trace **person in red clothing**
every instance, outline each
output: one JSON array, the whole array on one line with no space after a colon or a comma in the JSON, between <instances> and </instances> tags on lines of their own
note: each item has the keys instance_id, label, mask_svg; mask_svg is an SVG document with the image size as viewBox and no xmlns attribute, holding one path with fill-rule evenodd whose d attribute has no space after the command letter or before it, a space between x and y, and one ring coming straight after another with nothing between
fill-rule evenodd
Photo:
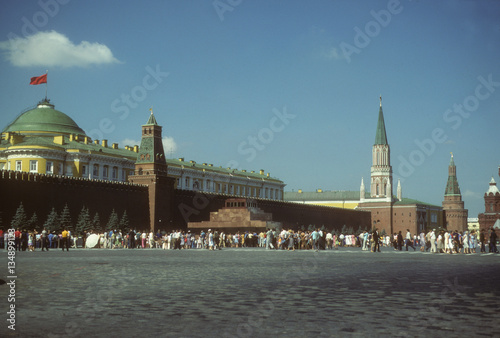
<instances>
[{"instance_id":1,"label":"person in red clothing","mask_svg":"<svg viewBox=\"0 0 500 338\"><path fill-rule=\"evenodd\" d=\"M21 232L18 227L15 232L15 250L17 251L21 251Z\"/></svg>"},{"instance_id":2,"label":"person in red clothing","mask_svg":"<svg viewBox=\"0 0 500 338\"><path fill-rule=\"evenodd\" d=\"M0 229L0 249L4 249L5 248L4 237L4 233L3 229Z\"/></svg>"}]
</instances>

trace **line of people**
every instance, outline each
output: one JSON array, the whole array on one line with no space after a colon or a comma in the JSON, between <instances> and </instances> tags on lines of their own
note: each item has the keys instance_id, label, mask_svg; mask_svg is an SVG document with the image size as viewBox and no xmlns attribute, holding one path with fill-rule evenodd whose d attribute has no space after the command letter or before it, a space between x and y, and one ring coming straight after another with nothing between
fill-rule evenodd
<instances>
[{"instance_id":1,"label":"line of people","mask_svg":"<svg viewBox=\"0 0 500 338\"><path fill-rule=\"evenodd\" d=\"M35 251L35 249L41 249L41 251L47 251L50 249L60 249L69 251L69 247L76 247L76 238L72 236L71 232L65 229L58 234L55 231L53 232L48 231L44 228L40 233L36 230L29 231L25 229L22 230L18 228L13 231L15 250L18 251ZM4 249L9 240L9 231L0 230L0 249Z\"/></svg>"}]
</instances>

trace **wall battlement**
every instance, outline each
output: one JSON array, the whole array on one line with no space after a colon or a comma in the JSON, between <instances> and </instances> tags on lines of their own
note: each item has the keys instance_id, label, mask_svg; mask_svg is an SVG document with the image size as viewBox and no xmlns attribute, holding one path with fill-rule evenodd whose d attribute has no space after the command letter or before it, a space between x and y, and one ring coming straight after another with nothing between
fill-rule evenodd
<instances>
[{"instance_id":1,"label":"wall battlement","mask_svg":"<svg viewBox=\"0 0 500 338\"><path fill-rule=\"evenodd\" d=\"M66 176L45 174L24 172L5 170L0 170L0 180L7 180L22 181L64 185L83 185L105 187L119 189L132 189L130 190L145 189L146 185L130 183L129 182L113 181Z\"/></svg>"}]
</instances>

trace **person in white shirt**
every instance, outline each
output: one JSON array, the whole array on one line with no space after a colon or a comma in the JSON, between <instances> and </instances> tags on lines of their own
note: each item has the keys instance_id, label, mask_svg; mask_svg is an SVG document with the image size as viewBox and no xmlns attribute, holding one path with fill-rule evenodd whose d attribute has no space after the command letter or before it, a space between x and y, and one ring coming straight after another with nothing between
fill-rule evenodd
<instances>
[{"instance_id":1,"label":"person in white shirt","mask_svg":"<svg viewBox=\"0 0 500 338\"><path fill-rule=\"evenodd\" d=\"M409 229L407 229L405 244L406 248L406 251L408 251L408 248L409 246L413 248L415 252L416 249L413 245L412 240L412 236Z\"/></svg>"}]
</instances>

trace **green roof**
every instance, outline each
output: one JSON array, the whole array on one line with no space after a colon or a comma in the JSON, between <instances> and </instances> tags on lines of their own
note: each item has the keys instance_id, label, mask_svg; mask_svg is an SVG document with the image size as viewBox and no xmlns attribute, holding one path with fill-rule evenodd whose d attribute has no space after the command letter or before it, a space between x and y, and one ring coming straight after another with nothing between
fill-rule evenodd
<instances>
[{"instance_id":1,"label":"green roof","mask_svg":"<svg viewBox=\"0 0 500 338\"><path fill-rule=\"evenodd\" d=\"M399 200L394 203L394 205L413 205L415 204L424 205L440 208L442 207L428 203L413 199L407 198L402 198L400 202Z\"/></svg>"},{"instance_id":2,"label":"green roof","mask_svg":"<svg viewBox=\"0 0 500 338\"><path fill-rule=\"evenodd\" d=\"M455 174L456 170L456 167L454 162L453 155L452 155L450 160L449 167L449 174L446 187L445 190L445 196L461 195L461 194L457 178Z\"/></svg>"},{"instance_id":3,"label":"green roof","mask_svg":"<svg viewBox=\"0 0 500 338\"><path fill-rule=\"evenodd\" d=\"M375 141L374 145L386 145L388 144L383 114L382 106L380 104L378 123L377 122L377 127Z\"/></svg>"},{"instance_id":4,"label":"green roof","mask_svg":"<svg viewBox=\"0 0 500 338\"><path fill-rule=\"evenodd\" d=\"M153 114L152 110L149 118L146 124L144 125L158 125L158 124L154 115Z\"/></svg>"},{"instance_id":5,"label":"green roof","mask_svg":"<svg viewBox=\"0 0 500 338\"><path fill-rule=\"evenodd\" d=\"M111 147L104 147L100 144L90 143L86 144L82 142L74 141L70 141L68 136L64 136L64 144L62 145L55 143L54 142L53 138L45 136L32 136L28 137L25 137L19 142L12 146L7 140L2 140L0 144L8 150L11 147L22 147L39 146L64 150L79 150L85 152L99 153L99 154L117 157L124 157L135 162L137 155L134 151L123 149L114 149Z\"/></svg>"},{"instance_id":6,"label":"green roof","mask_svg":"<svg viewBox=\"0 0 500 338\"><path fill-rule=\"evenodd\" d=\"M262 181L266 181L283 182L279 179L274 177L267 177L267 174L260 174L260 172L255 172L240 170L235 168L219 167L211 165L205 164L207 163L200 164L193 161L188 161L172 159L165 159L169 167L191 167L195 168L218 173L222 174L226 174L229 176L234 176L246 178L247 177L253 179L261 179Z\"/></svg>"},{"instance_id":7,"label":"green roof","mask_svg":"<svg viewBox=\"0 0 500 338\"><path fill-rule=\"evenodd\" d=\"M36 108L26 111L19 116L10 124L2 130L2 133L7 132L40 132L62 134L73 134L85 136L85 132L67 115L53 108L55 107L47 101L43 101L38 104Z\"/></svg>"},{"instance_id":8,"label":"green roof","mask_svg":"<svg viewBox=\"0 0 500 338\"><path fill-rule=\"evenodd\" d=\"M445 190L445 196L456 195L461 195L461 194L458 182L457 177L453 175L450 175L448 178L447 184Z\"/></svg>"}]
</instances>

